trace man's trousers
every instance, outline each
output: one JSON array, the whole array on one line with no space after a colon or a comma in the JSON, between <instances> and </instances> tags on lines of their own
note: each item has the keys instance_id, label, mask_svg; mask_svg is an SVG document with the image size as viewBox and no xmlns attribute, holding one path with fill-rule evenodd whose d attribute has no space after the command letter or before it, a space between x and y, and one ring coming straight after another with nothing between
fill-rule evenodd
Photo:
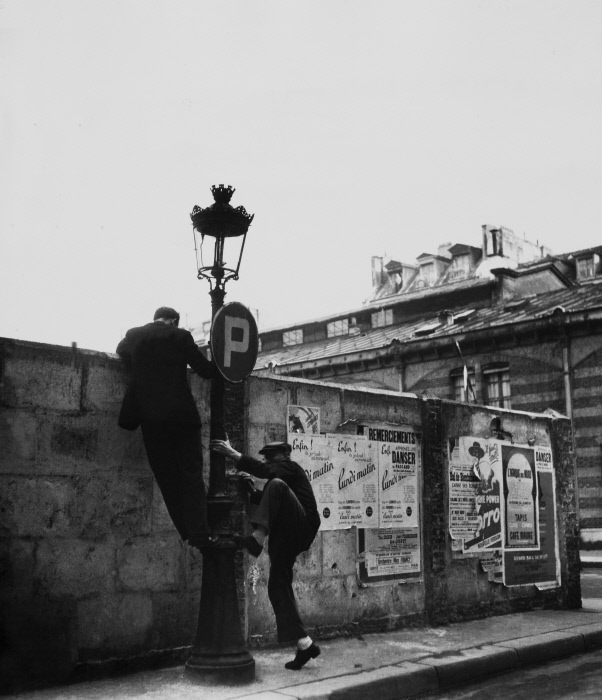
<instances>
[{"instance_id":1,"label":"man's trousers","mask_svg":"<svg viewBox=\"0 0 602 700\"><path fill-rule=\"evenodd\" d=\"M305 511L296 496L284 481L272 478L265 486L261 500L251 519L253 525L260 525L266 529L269 535L268 546L270 561L270 571L268 583L268 593L276 618L278 638L279 643L295 641L307 635L300 617L292 585L294 564L297 554L309 548L312 539Z\"/></svg>"},{"instance_id":2,"label":"man's trousers","mask_svg":"<svg viewBox=\"0 0 602 700\"><path fill-rule=\"evenodd\" d=\"M203 479L203 461L201 441L200 426L194 424L161 422L157 423L146 422L141 425L143 438L149 463L162 494L168 511L175 526L183 540L208 535L207 511L205 487Z\"/></svg>"}]
</instances>

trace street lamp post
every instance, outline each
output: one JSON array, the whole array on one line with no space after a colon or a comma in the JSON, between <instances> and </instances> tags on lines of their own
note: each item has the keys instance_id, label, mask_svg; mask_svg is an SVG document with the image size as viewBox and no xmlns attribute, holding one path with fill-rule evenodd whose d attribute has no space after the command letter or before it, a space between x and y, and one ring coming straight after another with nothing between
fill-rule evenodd
<instances>
[{"instance_id":1,"label":"street lamp post","mask_svg":"<svg viewBox=\"0 0 602 700\"><path fill-rule=\"evenodd\" d=\"M211 529L221 537L217 546L205 549L203 553L202 588L197 631L192 651L186 665L187 671L209 682L230 683L245 683L255 679L255 662L245 645L241 631L234 562L236 548L232 538L231 512L234 502L228 491L224 456L210 451L210 474L208 494L208 516ZM215 202L207 208L194 207L191 215L197 255L198 278L209 279L213 321L223 305L226 281L237 279L248 228L254 218L242 207L233 208L229 202L235 190L229 186L220 185L211 188ZM211 419L210 439L227 440L225 428L224 378L220 374L212 379L210 398ZM213 261L206 266L198 256L202 252L206 236L213 240ZM229 267L224 257L226 247L234 249L238 243L237 262ZM201 239L197 248L197 233Z\"/></svg>"}]
</instances>

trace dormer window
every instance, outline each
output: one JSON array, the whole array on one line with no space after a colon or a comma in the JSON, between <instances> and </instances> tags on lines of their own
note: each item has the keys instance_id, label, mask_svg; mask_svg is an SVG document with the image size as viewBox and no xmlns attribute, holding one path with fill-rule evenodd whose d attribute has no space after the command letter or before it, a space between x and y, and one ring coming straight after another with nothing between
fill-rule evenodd
<instances>
[{"instance_id":1,"label":"dormer window","mask_svg":"<svg viewBox=\"0 0 602 700\"><path fill-rule=\"evenodd\" d=\"M424 283L426 285L430 286L434 282L435 274L435 266L433 262L424 264L420 268L420 278Z\"/></svg>"},{"instance_id":2,"label":"dormer window","mask_svg":"<svg viewBox=\"0 0 602 700\"><path fill-rule=\"evenodd\" d=\"M467 254L463 255L459 255L452 258L449 275L449 281L455 281L465 279L468 277L470 268L470 255Z\"/></svg>"},{"instance_id":3,"label":"dormer window","mask_svg":"<svg viewBox=\"0 0 602 700\"><path fill-rule=\"evenodd\" d=\"M340 319L335 321L334 321L327 324L327 337L330 338L338 336L349 335L349 319Z\"/></svg>"},{"instance_id":4,"label":"dormer window","mask_svg":"<svg viewBox=\"0 0 602 700\"><path fill-rule=\"evenodd\" d=\"M283 346L287 347L303 343L303 329L296 329L283 332Z\"/></svg>"},{"instance_id":5,"label":"dormer window","mask_svg":"<svg viewBox=\"0 0 602 700\"><path fill-rule=\"evenodd\" d=\"M390 309L382 309L378 311L371 314L371 328L378 328L387 326L392 325L393 321L393 310L389 308Z\"/></svg>"},{"instance_id":6,"label":"dormer window","mask_svg":"<svg viewBox=\"0 0 602 700\"><path fill-rule=\"evenodd\" d=\"M595 277L599 266L599 255L591 253L593 254L586 256L577 259L577 278L579 281Z\"/></svg>"}]
</instances>

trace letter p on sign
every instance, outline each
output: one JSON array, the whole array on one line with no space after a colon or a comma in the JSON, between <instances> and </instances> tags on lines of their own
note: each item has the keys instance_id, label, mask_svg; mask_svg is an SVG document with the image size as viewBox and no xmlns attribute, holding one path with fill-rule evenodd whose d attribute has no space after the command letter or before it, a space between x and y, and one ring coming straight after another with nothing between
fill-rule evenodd
<instances>
[{"instance_id":1,"label":"letter p on sign","mask_svg":"<svg viewBox=\"0 0 602 700\"><path fill-rule=\"evenodd\" d=\"M249 309L237 302L232 302L222 307L215 315L212 326L211 335L211 348L212 358L218 369L225 379L234 383L242 382L252 371L255 365L258 349L258 333L256 321Z\"/></svg>"},{"instance_id":2,"label":"letter p on sign","mask_svg":"<svg viewBox=\"0 0 602 700\"><path fill-rule=\"evenodd\" d=\"M232 353L246 353L249 348L250 326L248 319L231 316L227 315L225 319L225 336L224 359L224 367L229 369L232 365ZM235 329L242 331L242 333L235 334ZM235 335L240 338L235 340Z\"/></svg>"}]
</instances>

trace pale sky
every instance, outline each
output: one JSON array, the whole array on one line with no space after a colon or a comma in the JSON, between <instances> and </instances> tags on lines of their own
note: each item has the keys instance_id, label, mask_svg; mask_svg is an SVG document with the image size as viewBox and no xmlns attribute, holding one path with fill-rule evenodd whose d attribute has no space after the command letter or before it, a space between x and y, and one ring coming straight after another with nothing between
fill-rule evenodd
<instances>
[{"instance_id":1,"label":"pale sky","mask_svg":"<svg viewBox=\"0 0 602 700\"><path fill-rule=\"evenodd\" d=\"M240 280L228 283L226 301L238 301L259 312L259 330L359 307L371 291L370 256L382 255L408 262L448 241L481 246L481 224L504 225L561 253L602 244L602 1L590 0L0 0L0 336L113 352L126 329L149 321L158 305L177 307L185 324L196 325L210 318L209 283L197 280L190 214L194 205L211 205L210 186L224 183L237 188L231 203L256 215L247 239Z\"/></svg>"}]
</instances>

